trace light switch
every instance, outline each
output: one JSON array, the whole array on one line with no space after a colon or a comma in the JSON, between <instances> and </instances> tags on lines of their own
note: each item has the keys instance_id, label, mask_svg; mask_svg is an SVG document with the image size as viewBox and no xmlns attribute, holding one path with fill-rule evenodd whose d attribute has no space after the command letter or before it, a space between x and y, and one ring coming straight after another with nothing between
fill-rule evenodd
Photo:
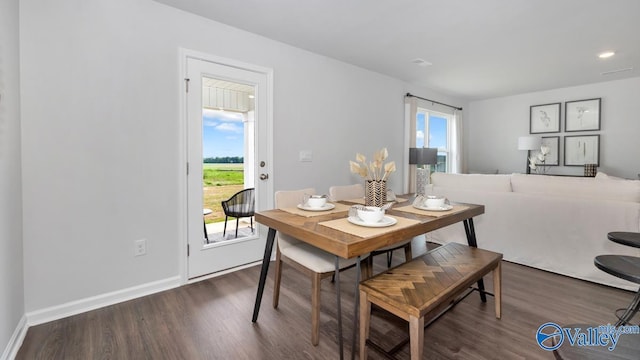
<instances>
[{"instance_id":1,"label":"light switch","mask_svg":"<svg viewBox=\"0 0 640 360\"><path fill-rule=\"evenodd\" d=\"M312 160L312 151L310 150L301 150L299 153L299 161L304 162L311 162Z\"/></svg>"}]
</instances>

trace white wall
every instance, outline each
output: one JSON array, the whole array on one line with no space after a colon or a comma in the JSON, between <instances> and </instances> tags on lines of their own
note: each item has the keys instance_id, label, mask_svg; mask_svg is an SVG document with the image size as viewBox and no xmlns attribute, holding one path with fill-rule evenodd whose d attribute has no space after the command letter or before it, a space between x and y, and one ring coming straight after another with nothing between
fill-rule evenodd
<instances>
[{"instance_id":1,"label":"white wall","mask_svg":"<svg viewBox=\"0 0 640 360\"><path fill-rule=\"evenodd\" d=\"M640 171L640 142L638 138L640 131L640 122L637 117L640 112L640 103L637 98L640 93L640 77L634 78L511 96L480 101L471 102L465 120L465 130L469 170L488 171L497 169L502 173L525 172L526 152L517 150L517 137L529 134L529 111L531 105L562 102L561 132L557 134L544 134L544 136L561 136L560 147L560 163L564 164L563 158L564 136L582 134L600 134L600 171L616 176L636 179ZM564 132L564 102L591 98L602 98L601 109L601 130L597 131L568 133ZM572 166L549 167L549 173L583 175L583 168Z\"/></svg>"},{"instance_id":2,"label":"white wall","mask_svg":"<svg viewBox=\"0 0 640 360\"><path fill-rule=\"evenodd\" d=\"M179 275L179 246L185 243L177 226L181 218L179 181L184 169L179 155L179 99L178 48L183 47L274 69L274 171L271 175L275 189L314 187L324 192L333 184L347 184L358 180L349 173L348 161L358 152L370 154L376 149L387 145L392 159L398 161L399 171L392 178L392 188L401 190L403 141L403 94L408 91L454 104L460 101L407 85L394 79L254 35L147 0L75 0L55 1L23 0L20 17L23 114L24 226L26 309L30 312ZM133 240L148 238L148 255L133 258ZM298 150L313 150L312 163L298 163Z\"/></svg>"},{"instance_id":3,"label":"white wall","mask_svg":"<svg viewBox=\"0 0 640 360\"><path fill-rule=\"evenodd\" d=\"M0 320L0 359L11 351L8 346L24 315L24 290L22 234L21 166L20 161L20 130L19 63L18 0L2 0L0 4Z\"/></svg>"}]
</instances>

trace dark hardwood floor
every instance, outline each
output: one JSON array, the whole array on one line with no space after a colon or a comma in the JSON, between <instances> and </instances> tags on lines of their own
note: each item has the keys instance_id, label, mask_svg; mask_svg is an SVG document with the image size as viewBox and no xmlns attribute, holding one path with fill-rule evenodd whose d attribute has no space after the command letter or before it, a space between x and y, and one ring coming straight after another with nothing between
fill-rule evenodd
<instances>
[{"instance_id":1,"label":"dark hardwood floor","mask_svg":"<svg viewBox=\"0 0 640 360\"><path fill-rule=\"evenodd\" d=\"M251 318L260 268L257 266L171 290L32 327L28 332L16 359L338 359L335 313L335 285L327 280L322 285L320 343L316 348L310 344L310 280L284 264L279 309L272 308L273 269L271 265L258 322L252 325ZM494 319L493 298L482 304L477 294L473 293L425 330L424 359L553 359L553 354L543 350L535 342L535 334L541 324L550 321L560 324L579 323L605 324L615 322L614 309L626 306L633 297L632 293L509 263L503 263L503 289L502 320ZM373 340L388 348L405 336L407 329L406 324L375 310L370 334ZM346 355L350 355L354 291L354 269L341 274ZM384 268L385 256L375 258L376 271ZM397 357L409 359L409 347L405 346ZM492 289L491 276L484 280L488 290ZM384 358L373 351L369 351L371 359ZM393 262L397 262L403 257L398 251Z\"/></svg>"}]
</instances>

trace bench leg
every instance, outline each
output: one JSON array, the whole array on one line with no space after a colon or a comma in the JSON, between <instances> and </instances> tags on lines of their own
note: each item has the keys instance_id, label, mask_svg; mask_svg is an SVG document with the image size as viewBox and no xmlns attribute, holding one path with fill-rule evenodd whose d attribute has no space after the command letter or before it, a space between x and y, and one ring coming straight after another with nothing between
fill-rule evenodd
<instances>
[{"instance_id":1,"label":"bench leg","mask_svg":"<svg viewBox=\"0 0 640 360\"><path fill-rule=\"evenodd\" d=\"M410 333L410 344L411 360L421 360L423 357L424 335L424 317L417 318L410 315L409 321Z\"/></svg>"},{"instance_id":2,"label":"bench leg","mask_svg":"<svg viewBox=\"0 0 640 360\"><path fill-rule=\"evenodd\" d=\"M495 306L495 314L496 318L501 319L501 262L497 262L499 263L493 271L494 296Z\"/></svg>"},{"instance_id":3,"label":"bench leg","mask_svg":"<svg viewBox=\"0 0 640 360\"><path fill-rule=\"evenodd\" d=\"M360 291L360 318L359 329L360 333L359 360L365 360L367 357L367 349L366 342L369 336L369 332L371 311L371 304L368 300L367 293L363 291Z\"/></svg>"}]
</instances>

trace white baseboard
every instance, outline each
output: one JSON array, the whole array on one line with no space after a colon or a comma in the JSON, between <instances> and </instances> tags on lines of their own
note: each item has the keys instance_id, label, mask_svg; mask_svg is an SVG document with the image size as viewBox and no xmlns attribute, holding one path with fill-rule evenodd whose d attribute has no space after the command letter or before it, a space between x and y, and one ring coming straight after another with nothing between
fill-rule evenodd
<instances>
[{"instance_id":1,"label":"white baseboard","mask_svg":"<svg viewBox=\"0 0 640 360\"><path fill-rule=\"evenodd\" d=\"M4 351L0 357L1 360L7 360L15 358L22 344L27 332L28 328L27 323L27 319L25 315L23 315L17 326Z\"/></svg>"},{"instance_id":2,"label":"white baseboard","mask_svg":"<svg viewBox=\"0 0 640 360\"><path fill-rule=\"evenodd\" d=\"M32 326L63 318L107 306L137 298L181 286L181 280L179 276L169 278L144 284L100 295L74 301L68 303L30 312L26 314L27 322L28 326Z\"/></svg>"}]
</instances>

